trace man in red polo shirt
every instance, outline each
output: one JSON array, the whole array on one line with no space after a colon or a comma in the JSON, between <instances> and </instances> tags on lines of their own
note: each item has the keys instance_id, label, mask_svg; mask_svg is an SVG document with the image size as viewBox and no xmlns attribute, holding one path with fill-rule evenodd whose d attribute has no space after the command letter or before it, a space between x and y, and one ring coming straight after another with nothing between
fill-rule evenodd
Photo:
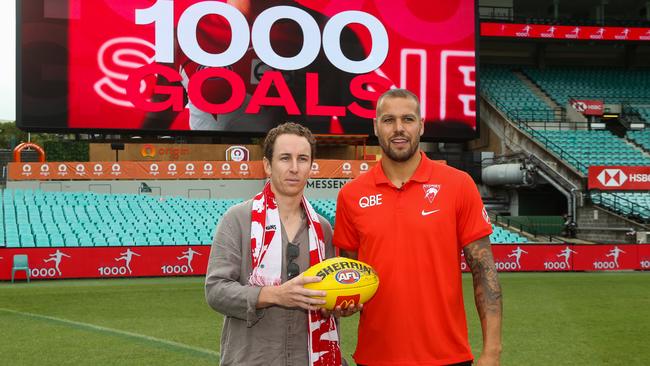
<instances>
[{"instance_id":1,"label":"man in red polo shirt","mask_svg":"<svg viewBox=\"0 0 650 366\"><path fill-rule=\"evenodd\" d=\"M363 307L359 327L358 343L354 358L359 365L471 365L474 358L469 347L460 268L462 251L472 272L476 305L481 321L484 346L476 365L499 365L501 349L501 292L488 238L493 231L476 186L468 174L448 166L431 161L419 149L419 140L424 130L417 97L407 90L395 89L386 92L378 100L374 130L383 151L382 161L370 171L345 185L338 197L334 243L344 254L368 263L377 270L381 283L375 297Z\"/></svg>"}]
</instances>

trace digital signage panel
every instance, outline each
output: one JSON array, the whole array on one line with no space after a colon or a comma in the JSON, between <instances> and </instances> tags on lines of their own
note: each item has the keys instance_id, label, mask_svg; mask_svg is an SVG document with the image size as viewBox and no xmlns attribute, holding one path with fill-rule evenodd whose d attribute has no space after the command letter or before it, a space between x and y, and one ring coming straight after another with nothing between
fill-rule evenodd
<instances>
[{"instance_id":1,"label":"digital signage panel","mask_svg":"<svg viewBox=\"0 0 650 366\"><path fill-rule=\"evenodd\" d=\"M476 136L476 13L474 0L431 2L400 0L259 1L151 0L18 0L18 121L21 128L32 131L111 132L180 134L187 133L233 133L262 134L280 122L290 120L305 124L316 133L371 134L377 96L389 88L408 88L421 98L421 112L425 120L425 140L467 140Z\"/></svg>"}]
</instances>

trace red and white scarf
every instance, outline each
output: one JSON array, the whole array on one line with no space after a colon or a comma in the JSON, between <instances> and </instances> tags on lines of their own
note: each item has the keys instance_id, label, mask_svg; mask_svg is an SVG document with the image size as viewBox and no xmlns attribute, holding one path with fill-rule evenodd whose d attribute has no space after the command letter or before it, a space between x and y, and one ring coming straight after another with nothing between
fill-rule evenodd
<instances>
[{"instance_id":1,"label":"red and white scarf","mask_svg":"<svg viewBox=\"0 0 650 366\"><path fill-rule=\"evenodd\" d=\"M278 207L268 181L263 190L254 197L252 208L251 242L252 273L248 280L249 284L253 286L276 286L281 284L281 273L283 260L282 254L281 224ZM341 357L337 327L333 316L323 317L319 311L308 311L308 325L310 366L341 366ZM302 204L309 222L309 249L310 265L314 265L325 259L325 246L323 232L317 214L303 195Z\"/></svg>"}]
</instances>

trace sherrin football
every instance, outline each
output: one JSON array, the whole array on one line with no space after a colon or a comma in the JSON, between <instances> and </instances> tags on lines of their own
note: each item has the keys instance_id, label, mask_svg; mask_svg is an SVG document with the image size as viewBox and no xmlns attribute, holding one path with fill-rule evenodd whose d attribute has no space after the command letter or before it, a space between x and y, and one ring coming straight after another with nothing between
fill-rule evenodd
<instances>
[{"instance_id":1,"label":"sherrin football","mask_svg":"<svg viewBox=\"0 0 650 366\"><path fill-rule=\"evenodd\" d=\"M363 304L372 298L376 291L379 285L379 279L377 274L371 266L360 261L341 257L334 257L321 262L309 268L304 272L304 276L316 276L321 277L322 281L304 285L304 288L328 292L325 298L326 303L322 307L331 310L340 305L343 308L356 304Z\"/></svg>"}]
</instances>

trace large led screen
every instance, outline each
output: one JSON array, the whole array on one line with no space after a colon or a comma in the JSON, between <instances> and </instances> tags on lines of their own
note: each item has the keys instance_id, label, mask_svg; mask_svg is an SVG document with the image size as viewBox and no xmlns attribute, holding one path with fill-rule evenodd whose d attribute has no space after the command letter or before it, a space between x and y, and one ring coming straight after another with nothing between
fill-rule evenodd
<instances>
[{"instance_id":1,"label":"large led screen","mask_svg":"<svg viewBox=\"0 0 650 366\"><path fill-rule=\"evenodd\" d=\"M20 0L18 4L18 121L21 128L32 131L161 133L262 134L283 120L304 123L316 133L353 134L372 134L372 120L377 97L388 88L402 87L413 91L422 101L421 112L425 120L425 140L466 140L476 136L475 2L471 0L426 1L406 0L299 0L295 1L111 0Z\"/></svg>"}]
</instances>

